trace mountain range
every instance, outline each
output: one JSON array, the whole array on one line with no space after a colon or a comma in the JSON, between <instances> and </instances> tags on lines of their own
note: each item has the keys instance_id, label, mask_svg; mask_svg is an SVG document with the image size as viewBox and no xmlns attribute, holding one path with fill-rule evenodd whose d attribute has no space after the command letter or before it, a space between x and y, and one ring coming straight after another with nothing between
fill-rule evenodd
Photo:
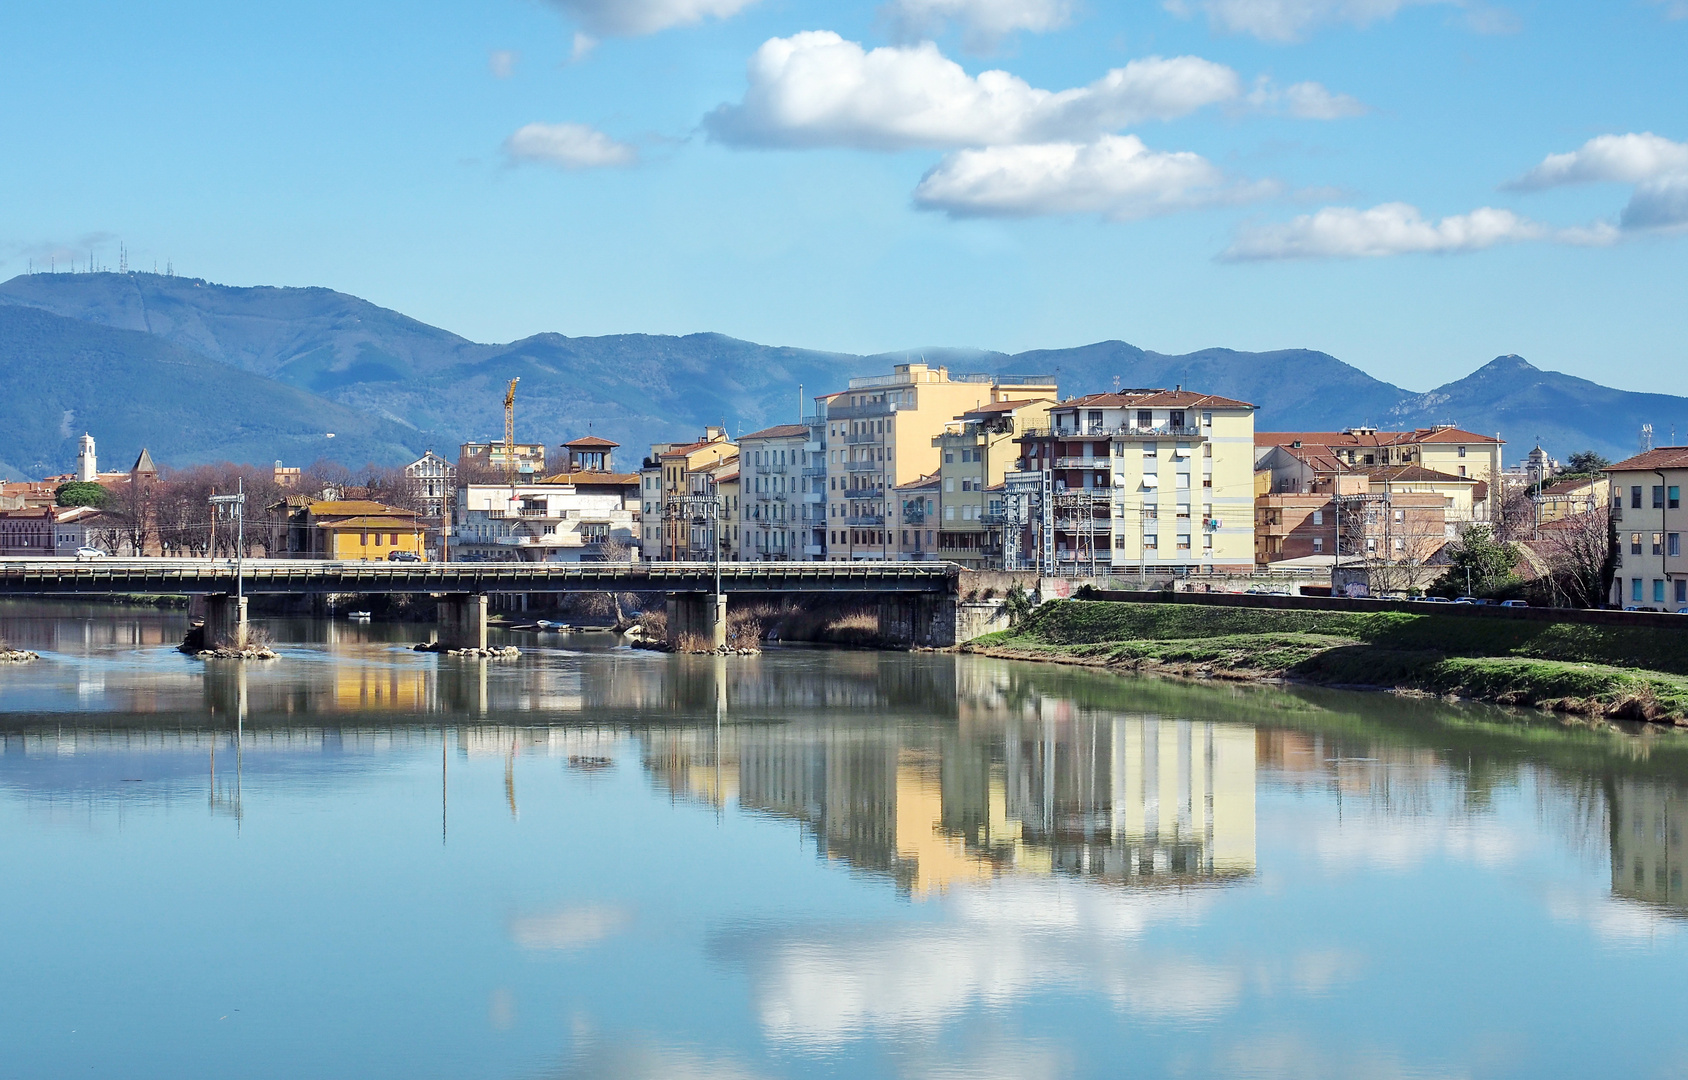
<instances>
[{"instance_id":1,"label":"mountain range","mask_svg":"<svg viewBox=\"0 0 1688 1080\"><path fill-rule=\"evenodd\" d=\"M1348 426L1413 427L1447 422L1507 439L1514 461L1539 439L1555 457L1586 448L1617 458L1633 452L1641 423L1652 423L1663 443L1673 423L1688 425L1688 398L1624 391L1534 367L1518 356L1499 357L1465 378L1422 394L1391 385L1321 351L1295 350L1250 353L1215 348L1182 355L1159 354L1120 341L1012 354L961 348L866 356L760 345L716 334L571 337L548 332L507 344L479 344L350 295L322 288L230 287L190 278L137 273L28 274L0 284L0 472L13 476L67 472L83 429L96 434L103 462L127 464L144 444L163 465L217 460L310 462L325 456L349 465L402 463L430 448L452 457L459 442L501 436L504 387L518 376L517 438L551 445L591 431L624 444L623 462L635 461L650 442L692 438L706 424L725 423L734 434L795 419L815 395L913 358L968 371L1056 375L1064 395L1131 387L1179 385L1255 402L1261 430L1339 430Z\"/></svg>"}]
</instances>

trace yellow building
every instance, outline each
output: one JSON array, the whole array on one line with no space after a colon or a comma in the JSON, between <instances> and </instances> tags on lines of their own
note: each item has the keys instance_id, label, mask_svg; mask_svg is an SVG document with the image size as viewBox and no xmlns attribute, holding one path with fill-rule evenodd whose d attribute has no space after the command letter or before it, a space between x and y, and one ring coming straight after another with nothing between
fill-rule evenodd
<instances>
[{"instance_id":1,"label":"yellow building","mask_svg":"<svg viewBox=\"0 0 1688 1080\"><path fill-rule=\"evenodd\" d=\"M1604 475L1557 481L1546 486L1532 498L1536 506L1536 520L1538 524L1545 524L1595 512L1609 503L1611 481Z\"/></svg>"},{"instance_id":2,"label":"yellow building","mask_svg":"<svg viewBox=\"0 0 1688 1080\"><path fill-rule=\"evenodd\" d=\"M1683 509L1682 492L1688 485L1688 447L1660 447L1607 467L1611 486L1611 513L1619 541L1612 599L1616 605L1674 611L1688 610L1688 558L1681 539L1688 530L1688 513Z\"/></svg>"},{"instance_id":3,"label":"yellow building","mask_svg":"<svg viewBox=\"0 0 1688 1080\"><path fill-rule=\"evenodd\" d=\"M715 522L719 496L715 489L723 464L738 457L739 449L722 427L707 427L703 439L688 444L654 444L642 467L640 489L641 515L641 542L644 558L659 561L688 561L712 558L707 537L719 527L721 537L726 539L729 522Z\"/></svg>"},{"instance_id":4,"label":"yellow building","mask_svg":"<svg viewBox=\"0 0 1688 1080\"><path fill-rule=\"evenodd\" d=\"M1081 576L1131 572L1251 572L1254 564L1254 406L1246 402L1181 390L1130 390L1071 399L1049 409L1050 427L1026 430L1020 437L1022 470L1015 482L1031 476L1048 485L1042 517L1031 527L1028 554L1036 553L1043 567Z\"/></svg>"},{"instance_id":5,"label":"yellow building","mask_svg":"<svg viewBox=\"0 0 1688 1080\"><path fill-rule=\"evenodd\" d=\"M817 397L818 412L824 416L827 486L826 549L830 560L893 558L897 544L891 509L895 488L938 470L941 454L933 441L953 418L967 411L1009 400L1054 398L1057 392L1052 378L974 374L951 376L947 368L911 363L896 365L892 375L852 379L846 391Z\"/></svg>"},{"instance_id":6,"label":"yellow building","mask_svg":"<svg viewBox=\"0 0 1688 1080\"><path fill-rule=\"evenodd\" d=\"M341 561L386 561L396 552L412 553L419 559L425 558L424 540L425 530L416 513L367 500L312 501L296 512L290 526L290 552L298 556Z\"/></svg>"},{"instance_id":7,"label":"yellow building","mask_svg":"<svg viewBox=\"0 0 1688 1080\"><path fill-rule=\"evenodd\" d=\"M1369 427L1353 427L1340 432L1256 432L1256 456L1262 468L1268 467L1267 458L1276 447L1295 452L1295 457L1331 458L1350 469L1359 471L1416 465L1429 471L1472 482L1470 514L1462 516L1456 507L1449 510L1450 520L1491 521L1497 517L1501 494L1503 440L1443 425L1406 431L1383 431ZM1275 475L1290 462L1281 454L1272 466ZM1275 481L1273 491L1281 493L1284 489Z\"/></svg>"}]
</instances>

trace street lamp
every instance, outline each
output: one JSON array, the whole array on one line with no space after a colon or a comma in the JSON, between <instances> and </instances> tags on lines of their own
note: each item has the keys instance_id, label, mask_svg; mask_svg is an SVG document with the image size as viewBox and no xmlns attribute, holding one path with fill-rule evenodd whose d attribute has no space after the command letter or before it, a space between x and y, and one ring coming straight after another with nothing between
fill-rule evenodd
<instances>
[{"instance_id":1,"label":"street lamp","mask_svg":"<svg viewBox=\"0 0 1688 1080\"><path fill-rule=\"evenodd\" d=\"M243 477L237 481L237 493L232 495L211 495L209 501L217 509L228 508L227 512L232 514L237 524L236 567L237 601L243 597L244 501Z\"/></svg>"}]
</instances>

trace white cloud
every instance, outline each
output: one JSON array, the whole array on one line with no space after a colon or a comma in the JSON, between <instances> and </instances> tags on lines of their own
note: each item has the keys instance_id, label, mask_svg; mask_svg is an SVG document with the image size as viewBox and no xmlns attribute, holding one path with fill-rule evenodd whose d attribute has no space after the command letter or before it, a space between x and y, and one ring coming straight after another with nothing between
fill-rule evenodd
<instances>
[{"instance_id":1,"label":"white cloud","mask_svg":"<svg viewBox=\"0 0 1688 1080\"><path fill-rule=\"evenodd\" d=\"M972 51L993 49L1004 38L1017 31L1044 33L1063 27L1071 17L1074 0L890 0L881 11L899 40L914 41L934 35L953 24L961 29L965 47Z\"/></svg>"},{"instance_id":2,"label":"white cloud","mask_svg":"<svg viewBox=\"0 0 1688 1080\"><path fill-rule=\"evenodd\" d=\"M1617 135L1604 135L1591 139L1575 151L1549 155L1537 166L1507 186L1517 190L1539 190L1562 185L1597 182L1642 182L1675 173L1688 173L1688 143L1680 143L1648 132Z\"/></svg>"},{"instance_id":3,"label":"white cloud","mask_svg":"<svg viewBox=\"0 0 1688 1080\"><path fill-rule=\"evenodd\" d=\"M704 119L713 138L733 145L775 147L836 146L888 150L922 147L945 148L1081 140L1139 121L1181 117L1205 106L1239 98L1240 80L1232 69L1193 56L1137 59L1085 87L1055 92L1034 87L1005 71L993 70L971 76L930 42L868 50L829 31L813 31L765 41L749 62L749 86L741 104L721 106Z\"/></svg>"},{"instance_id":4,"label":"white cloud","mask_svg":"<svg viewBox=\"0 0 1688 1080\"><path fill-rule=\"evenodd\" d=\"M511 162L546 164L570 170L631 165L637 162L638 152L634 146L617 141L587 125L571 123L550 124L530 123L519 129L505 141L504 150Z\"/></svg>"},{"instance_id":5,"label":"white cloud","mask_svg":"<svg viewBox=\"0 0 1688 1080\"><path fill-rule=\"evenodd\" d=\"M582 31L575 31L572 40L570 62L577 63L586 58L598 45L598 39Z\"/></svg>"},{"instance_id":6,"label":"white cloud","mask_svg":"<svg viewBox=\"0 0 1688 1080\"><path fill-rule=\"evenodd\" d=\"M1637 187L1620 217L1621 226L1627 230L1662 229L1675 229L1688 227L1688 171L1644 182Z\"/></svg>"},{"instance_id":7,"label":"white cloud","mask_svg":"<svg viewBox=\"0 0 1688 1080\"><path fill-rule=\"evenodd\" d=\"M1266 41L1284 43L1302 40L1311 32L1326 25L1345 24L1362 27L1391 18L1402 8L1435 3L1455 3L1459 0L1165 0L1164 8L1177 15L1205 14L1211 26L1224 32L1249 35Z\"/></svg>"},{"instance_id":8,"label":"white cloud","mask_svg":"<svg viewBox=\"0 0 1688 1080\"><path fill-rule=\"evenodd\" d=\"M728 18L752 4L757 0L548 0L551 4L577 20L595 34L615 36L634 36L648 34L672 27L697 23L707 18Z\"/></svg>"},{"instance_id":9,"label":"white cloud","mask_svg":"<svg viewBox=\"0 0 1688 1080\"><path fill-rule=\"evenodd\" d=\"M1664 8L1664 14L1667 19L1675 20L1688 18L1688 0L1652 0L1653 3L1658 4Z\"/></svg>"},{"instance_id":10,"label":"white cloud","mask_svg":"<svg viewBox=\"0 0 1688 1080\"><path fill-rule=\"evenodd\" d=\"M1319 83L1308 81L1296 83L1284 88L1276 88L1268 78L1260 77L1248 97L1249 105L1266 112L1281 112L1298 119L1321 120L1334 120L1365 115L1369 110L1363 103L1346 94L1334 93Z\"/></svg>"},{"instance_id":11,"label":"white cloud","mask_svg":"<svg viewBox=\"0 0 1688 1080\"><path fill-rule=\"evenodd\" d=\"M1105 135L1090 143L1049 143L961 150L947 156L923 178L913 194L916 205L956 216L1025 216L1055 214L1093 213L1121 221L1268 195L1272 186L1233 182L1208 160L1192 152L1152 152L1135 136Z\"/></svg>"},{"instance_id":12,"label":"white cloud","mask_svg":"<svg viewBox=\"0 0 1688 1080\"><path fill-rule=\"evenodd\" d=\"M1449 253L1479 250L1503 243L1551 238L1551 230L1507 210L1488 207L1434 221L1425 220L1418 209L1405 203L1390 203L1363 210L1349 207L1329 207L1282 224L1260 226L1244 230L1222 257L1236 261L1342 257L1375 257L1411 253Z\"/></svg>"},{"instance_id":13,"label":"white cloud","mask_svg":"<svg viewBox=\"0 0 1688 1080\"><path fill-rule=\"evenodd\" d=\"M520 58L520 53L509 50L494 50L489 53L488 61L489 69L495 77L501 79L510 78L514 73Z\"/></svg>"}]
</instances>

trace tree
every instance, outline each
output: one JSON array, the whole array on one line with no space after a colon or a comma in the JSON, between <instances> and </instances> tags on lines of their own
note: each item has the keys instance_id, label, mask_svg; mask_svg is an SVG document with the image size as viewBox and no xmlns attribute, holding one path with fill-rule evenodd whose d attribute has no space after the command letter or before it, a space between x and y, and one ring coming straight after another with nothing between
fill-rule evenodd
<instances>
[{"instance_id":1,"label":"tree","mask_svg":"<svg viewBox=\"0 0 1688 1080\"><path fill-rule=\"evenodd\" d=\"M1567 458L1567 468L1569 472L1591 474L1598 473L1604 471L1610 463L1605 457L1592 450L1586 450L1573 453Z\"/></svg>"},{"instance_id":2,"label":"tree","mask_svg":"<svg viewBox=\"0 0 1688 1080\"><path fill-rule=\"evenodd\" d=\"M1465 527L1448 550L1450 561L1449 569L1437 582L1437 592L1463 594L1469 588L1470 595L1487 596L1503 590L1513 583L1512 571L1518 560L1518 552L1513 544L1497 539L1487 525L1473 523Z\"/></svg>"},{"instance_id":3,"label":"tree","mask_svg":"<svg viewBox=\"0 0 1688 1080\"><path fill-rule=\"evenodd\" d=\"M1552 528L1544 531L1544 544L1539 548L1546 556L1551 572L1544 584L1552 604L1588 608L1601 607L1607 603L1615 567L1613 526L1608 508L1600 505L1590 513L1570 517L1554 523Z\"/></svg>"},{"instance_id":4,"label":"tree","mask_svg":"<svg viewBox=\"0 0 1688 1080\"><path fill-rule=\"evenodd\" d=\"M87 507L102 508L106 506L108 499L108 493L104 487L98 483L82 481L73 481L60 485L55 490L55 503L61 507Z\"/></svg>"}]
</instances>

